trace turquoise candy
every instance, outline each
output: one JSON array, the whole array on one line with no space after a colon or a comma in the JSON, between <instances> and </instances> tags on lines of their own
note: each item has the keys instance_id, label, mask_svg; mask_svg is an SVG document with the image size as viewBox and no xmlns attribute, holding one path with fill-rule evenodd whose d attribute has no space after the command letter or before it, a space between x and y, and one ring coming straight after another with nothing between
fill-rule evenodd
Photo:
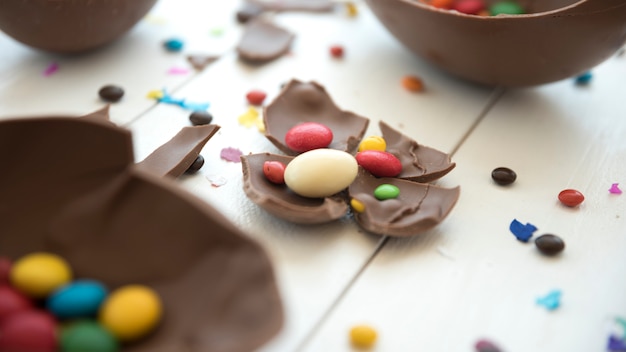
<instances>
[{"instance_id":1,"label":"turquoise candy","mask_svg":"<svg viewBox=\"0 0 626 352\"><path fill-rule=\"evenodd\" d=\"M495 16L502 14L509 15L517 15L524 14L525 12L522 6L520 6L517 2L513 1L502 1L495 3L489 7L490 15Z\"/></svg>"},{"instance_id":2,"label":"turquoise candy","mask_svg":"<svg viewBox=\"0 0 626 352\"><path fill-rule=\"evenodd\" d=\"M374 196L379 200L393 199L398 197L400 193L400 191L398 187L394 185L388 184L380 184L374 191Z\"/></svg>"},{"instance_id":3,"label":"turquoise candy","mask_svg":"<svg viewBox=\"0 0 626 352\"><path fill-rule=\"evenodd\" d=\"M119 351L119 345L117 341L110 332L94 321L81 321L72 324L63 330L61 338L61 351L66 352L115 352Z\"/></svg>"},{"instance_id":4,"label":"turquoise candy","mask_svg":"<svg viewBox=\"0 0 626 352\"><path fill-rule=\"evenodd\" d=\"M77 280L60 288L56 291L48 298L47 305L48 310L59 319L85 318L90 317L95 317L102 303L107 295L107 290L105 286L99 282L94 280Z\"/></svg>"}]
</instances>

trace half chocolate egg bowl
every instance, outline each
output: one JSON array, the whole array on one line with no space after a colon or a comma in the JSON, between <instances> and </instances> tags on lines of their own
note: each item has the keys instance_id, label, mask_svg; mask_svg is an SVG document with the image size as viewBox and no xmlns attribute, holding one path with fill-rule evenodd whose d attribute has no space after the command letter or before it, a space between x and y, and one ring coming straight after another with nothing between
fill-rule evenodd
<instances>
[{"instance_id":1,"label":"half chocolate egg bowl","mask_svg":"<svg viewBox=\"0 0 626 352\"><path fill-rule=\"evenodd\" d=\"M141 340L123 346L124 351L248 351L256 349L278 332L283 323L283 310L271 263L263 249L209 205L181 189L171 178L181 174L189 167L207 141L220 128L215 125L187 127L139 164L133 163L133 147L130 132L114 125L106 119L107 110L81 117L36 117L25 119L8 119L0 122L0 158L3 168L0 179L0 255L15 260L23 255L42 251L58 254L70 264L75 278L87 278L100 281L110 289L129 284L147 285L157 292L163 304L163 317L156 330Z\"/></svg>"},{"instance_id":2,"label":"half chocolate egg bowl","mask_svg":"<svg viewBox=\"0 0 626 352\"><path fill-rule=\"evenodd\" d=\"M155 4L157 0L45 0L25 0L23 1L0 1L0 30L18 41L35 48L51 52L68 54L83 52L101 47L115 40L126 33L146 15Z\"/></svg>"},{"instance_id":3,"label":"half chocolate egg bowl","mask_svg":"<svg viewBox=\"0 0 626 352\"><path fill-rule=\"evenodd\" d=\"M537 85L557 81L584 73L613 55L626 42L626 2L622 0L519 0L515 1L524 9L524 14L515 15L477 16L446 9L436 8L428 4L430 0L365 0L375 15L396 39L415 54L445 71L462 78L485 85L515 87ZM499 0L483 0L488 7Z\"/></svg>"}]
</instances>

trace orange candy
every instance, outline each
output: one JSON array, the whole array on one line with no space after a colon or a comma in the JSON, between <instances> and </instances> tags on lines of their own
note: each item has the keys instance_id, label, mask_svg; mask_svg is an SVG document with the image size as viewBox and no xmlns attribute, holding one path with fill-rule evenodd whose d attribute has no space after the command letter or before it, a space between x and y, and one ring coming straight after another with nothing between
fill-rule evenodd
<instances>
[{"instance_id":1,"label":"orange candy","mask_svg":"<svg viewBox=\"0 0 626 352\"><path fill-rule=\"evenodd\" d=\"M431 0L430 5L437 8L447 9L451 9L454 3L454 0Z\"/></svg>"},{"instance_id":2,"label":"orange candy","mask_svg":"<svg viewBox=\"0 0 626 352\"><path fill-rule=\"evenodd\" d=\"M424 85L421 79L421 78L414 76L406 76L402 78L402 86L406 89L413 92L420 92L424 90Z\"/></svg>"}]
</instances>

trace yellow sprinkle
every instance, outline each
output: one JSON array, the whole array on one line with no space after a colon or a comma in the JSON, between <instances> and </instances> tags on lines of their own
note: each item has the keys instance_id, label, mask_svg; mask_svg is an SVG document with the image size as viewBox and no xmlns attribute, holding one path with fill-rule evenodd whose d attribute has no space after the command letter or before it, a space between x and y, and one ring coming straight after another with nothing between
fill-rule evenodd
<instances>
[{"instance_id":1,"label":"yellow sprinkle","mask_svg":"<svg viewBox=\"0 0 626 352\"><path fill-rule=\"evenodd\" d=\"M358 213L361 213L365 211L365 205L361 202L354 198L352 198L350 202L350 204L353 210Z\"/></svg>"},{"instance_id":2,"label":"yellow sprinkle","mask_svg":"<svg viewBox=\"0 0 626 352\"><path fill-rule=\"evenodd\" d=\"M385 151L386 149L386 142L382 137L378 136L370 136L363 140L359 146L358 151L371 150L381 151Z\"/></svg>"},{"instance_id":3,"label":"yellow sprinkle","mask_svg":"<svg viewBox=\"0 0 626 352\"><path fill-rule=\"evenodd\" d=\"M358 9L355 3L348 1L345 5L347 13L349 17L356 17L358 14Z\"/></svg>"},{"instance_id":4,"label":"yellow sprinkle","mask_svg":"<svg viewBox=\"0 0 626 352\"><path fill-rule=\"evenodd\" d=\"M258 119L257 117L256 124L257 128L260 133L265 133L265 125L263 119L259 117Z\"/></svg>"},{"instance_id":5,"label":"yellow sprinkle","mask_svg":"<svg viewBox=\"0 0 626 352\"><path fill-rule=\"evenodd\" d=\"M144 17L144 20L148 23L156 25L163 25L168 23L166 22L168 22L166 18L152 15L149 14Z\"/></svg>"},{"instance_id":6,"label":"yellow sprinkle","mask_svg":"<svg viewBox=\"0 0 626 352\"><path fill-rule=\"evenodd\" d=\"M242 125L249 128L255 126L257 126L257 121L259 118L259 112L253 107L249 107L247 111L243 114L238 117L238 122Z\"/></svg>"},{"instance_id":7,"label":"yellow sprinkle","mask_svg":"<svg viewBox=\"0 0 626 352\"><path fill-rule=\"evenodd\" d=\"M375 343L377 338L377 334L376 330L369 326L365 325L358 325L353 327L350 331L350 338L352 345L358 348L364 349L368 349L372 347Z\"/></svg>"},{"instance_id":8,"label":"yellow sprinkle","mask_svg":"<svg viewBox=\"0 0 626 352\"><path fill-rule=\"evenodd\" d=\"M157 100L163 98L164 95L162 91L160 90L152 90L148 92L147 97L147 98Z\"/></svg>"}]
</instances>

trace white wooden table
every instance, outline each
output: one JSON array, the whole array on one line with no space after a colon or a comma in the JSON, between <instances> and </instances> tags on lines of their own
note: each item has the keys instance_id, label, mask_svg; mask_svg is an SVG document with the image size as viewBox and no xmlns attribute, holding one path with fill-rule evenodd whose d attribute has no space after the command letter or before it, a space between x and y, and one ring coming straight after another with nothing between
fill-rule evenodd
<instances>
[{"instance_id":1,"label":"white wooden table","mask_svg":"<svg viewBox=\"0 0 626 352\"><path fill-rule=\"evenodd\" d=\"M239 62L233 49L243 31L234 16L238 1L162 0L146 19L116 44L82 57L63 57L39 52L18 44L0 33L0 117L61 114L82 115L103 106L96 93L102 85L113 83L126 89L124 100L111 106L112 120L134 132L136 160L140 160L188 124L188 112L174 106L157 104L145 96L150 90L166 88L175 96L211 103L210 111L222 129L203 149L206 164L199 173L179 179L181 186L213 205L265 247L273 261L286 312L286 325L262 351L351 351L347 332L354 324L367 323L379 331L375 351L471 351L478 338L490 339L509 352L604 352L610 332L623 333L613 325L615 317L626 317L626 196L607 192L613 182L626 187L626 57L613 57L593 70L593 81L586 87L576 86L571 79L534 88L512 90L478 87L447 76L409 53L390 36L362 4L357 17L349 17L341 6L327 14L280 13L273 20L297 34L289 55L255 69ZM426 234L406 239L390 239L364 234L349 220L318 226L299 226L268 216L242 194L241 165L220 160L219 151L225 147L235 147L246 153L277 151L255 128L243 128L236 119L247 110L244 94L251 89L265 90L270 101L278 92L280 85L290 79L314 80L324 85L340 108L371 118L369 135L378 133L377 122L382 119L423 144L451 153L458 167L437 183L444 186L461 186L461 198L445 222ZM540 233L555 233L566 241L566 250L556 258L543 257L532 245L516 241L507 226L514 219L534 224ZM184 56L194 53L219 54L221 58L202 72L179 75L166 74L171 67L189 68ZM497 186L490 178L491 169L504 165L516 171L519 179L510 187ZM566 188L579 189L587 199L577 208L568 208L558 203L557 193ZM554 288L562 291L561 307L550 312L534 302ZM422 77L427 88L423 94L410 93L400 86L401 77L412 74ZM181 53L167 53L160 44L173 36L183 39L186 45ZM344 45L346 56L340 60L331 58L327 49L334 44ZM42 73L52 61L60 65L57 73L45 78ZM219 187L211 186L212 179L226 182Z\"/></svg>"}]
</instances>

